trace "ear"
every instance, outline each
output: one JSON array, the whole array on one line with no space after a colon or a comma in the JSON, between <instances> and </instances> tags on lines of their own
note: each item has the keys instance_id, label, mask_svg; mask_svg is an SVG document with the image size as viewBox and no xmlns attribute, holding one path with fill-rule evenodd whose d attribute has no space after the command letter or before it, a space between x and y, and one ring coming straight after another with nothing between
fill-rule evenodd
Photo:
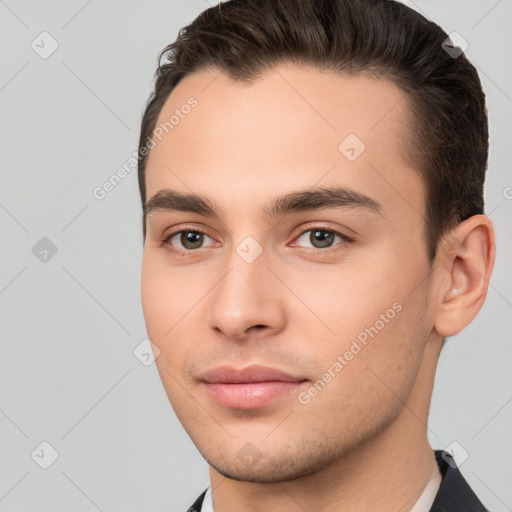
<instances>
[{"instance_id":1,"label":"ear","mask_svg":"<svg viewBox=\"0 0 512 512\"><path fill-rule=\"evenodd\" d=\"M495 240L493 224L486 215L475 215L460 223L444 237L440 244L436 258L436 270L439 274L436 314L434 320L434 327L438 334L444 337L453 336L458 333L472 321L481 309L485 299L495 258Z\"/></svg>"}]
</instances>

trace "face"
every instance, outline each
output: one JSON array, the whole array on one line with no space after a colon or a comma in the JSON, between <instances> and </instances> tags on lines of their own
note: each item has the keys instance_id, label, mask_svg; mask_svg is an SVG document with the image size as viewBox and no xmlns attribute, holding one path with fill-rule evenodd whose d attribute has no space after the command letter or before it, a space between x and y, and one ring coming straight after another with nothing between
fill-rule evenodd
<instances>
[{"instance_id":1,"label":"face","mask_svg":"<svg viewBox=\"0 0 512 512\"><path fill-rule=\"evenodd\" d=\"M429 266L424 235L425 196L423 183L407 156L406 146L410 120L403 92L388 81L362 75L348 76L283 64L251 85L238 83L215 71L200 71L185 78L170 95L160 115L157 128L174 116L171 128L159 132L148 158L146 176L148 215L142 274L142 303L149 336L160 352L155 362L167 394L177 416L203 456L219 472L234 479L264 482L279 481L318 471L383 431L399 414L412 390L433 323L429 297Z\"/></svg>"}]
</instances>

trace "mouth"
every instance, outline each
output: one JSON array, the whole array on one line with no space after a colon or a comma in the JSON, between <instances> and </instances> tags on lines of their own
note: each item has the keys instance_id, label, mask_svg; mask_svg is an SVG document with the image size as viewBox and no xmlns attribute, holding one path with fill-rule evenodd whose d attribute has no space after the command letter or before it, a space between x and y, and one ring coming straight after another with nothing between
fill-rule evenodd
<instances>
[{"instance_id":1,"label":"mouth","mask_svg":"<svg viewBox=\"0 0 512 512\"><path fill-rule=\"evenodd\" d=\"M245 410L263 407L278 399L297 392L308 379L292 375L279 369L255 365L241 369L237 369L227 366L216 367L202 374L199 378L202 387L210 398L218 404L225 407Z\"/></svg>"}]
</instances>

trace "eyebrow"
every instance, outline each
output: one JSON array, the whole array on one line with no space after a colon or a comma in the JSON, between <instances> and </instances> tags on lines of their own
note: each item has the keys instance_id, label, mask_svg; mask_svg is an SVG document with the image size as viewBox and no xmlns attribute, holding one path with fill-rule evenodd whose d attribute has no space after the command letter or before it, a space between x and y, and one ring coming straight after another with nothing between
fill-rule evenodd
<instances>
[{"instance_id":1,"label":"eyebrow","mask_svg":"<svg viewBox=\"0 0 512 512\"><path fill-rule=\"evenodd\" d=\"M382 214L382 208L380 204L366 195L340 187L330 187L291 192L273 199L263 207L263 212L270 217L276 217L290 213L331 208L363 208L375 213ZM168 189L164 189L156 193L146 204L144 210L144 217L157 210L191 212L210 217L218 217L220 210L216 203L204 196L192 193L184 194Z\"/></svg>"}]
</instances>

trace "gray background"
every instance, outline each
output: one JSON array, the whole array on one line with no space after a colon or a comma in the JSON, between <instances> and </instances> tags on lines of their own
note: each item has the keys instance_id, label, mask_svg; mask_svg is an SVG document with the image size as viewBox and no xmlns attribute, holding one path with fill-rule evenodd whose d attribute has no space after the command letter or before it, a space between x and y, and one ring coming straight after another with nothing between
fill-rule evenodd
<instances>
[{"instance_id":1,"label":"gray background","mask_svg":"<svg viewBox=\"0 0 512 512\"><path fill-rule=\"evenodd\" d=\"M2 320L0 366L0 511L184 511L208 483L207 467L175 417L165 395L154 364L146 367L132 352L146 336L138 291L142 249L139 201L135 169L100 202L91 193L127 161L137 147L141 113L150 90L158 51L175 38L178 30L209 5L205 0L161 1L26 1L0 0L1 76L1 163L0 218L2 233L0 296ZM511 138L512 113L511 38L512 1L419 1L407 2L444 27L447 32L457 31L470 43L467 53L479 69L488 98L491 127L491 152L486 192L487 212L497 227L498 256L486 304L478 318L463 333L451 339L441 355L429 426L432 445L440 449L455 441L470 455L458 455L463 474L488 508L497 512L512 510L512 401L510 340L512 309L510 217L512 213ZM46 30L60 46L45 60L30 45ZM59 454L48 470L40 467L52 454L39 444L46 440ZM34 247L45 236L58 248L43 261L46 240Z\"/></svg>"}]
</instances>

